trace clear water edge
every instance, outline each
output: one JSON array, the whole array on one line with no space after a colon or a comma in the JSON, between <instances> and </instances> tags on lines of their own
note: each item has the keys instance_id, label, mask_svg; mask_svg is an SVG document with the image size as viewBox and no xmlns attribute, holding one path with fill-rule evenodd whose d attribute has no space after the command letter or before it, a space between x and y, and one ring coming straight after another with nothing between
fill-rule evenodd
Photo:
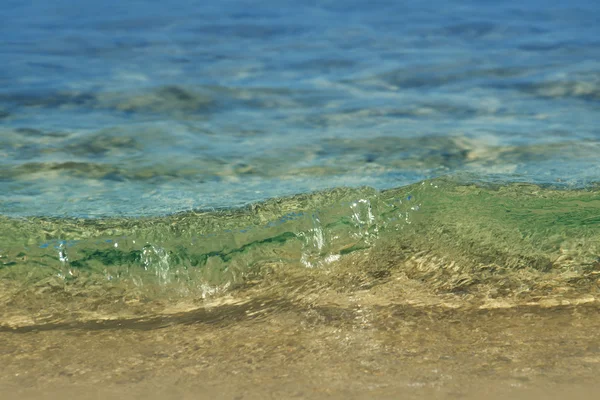
<instances>
[{"instance_id":1,"label":"clear water edge","mask_svg":"<svg viewBox=\"0 0 600 400\"><path fill-rule=\"evenodd\" d=\"M397 273L438 293L478 294L511 298L534 293L580 292L594 297L598 250L596 192L599 179L599 65L595 3L586 1L551 6L532 0L513 5L493 5L465 1L447 5L380 2L377 7L335 2L314 5L268 2L248 8L236 1L215 3L183 1L165 11L160 5L82 3L76 8L62 1L52 3L62 12L49 12L47 2L6 3L0 51L6 61L0 75L0 257L4 310L37 310L33 314L60 315L60 310L92 309L116 303L227 296L253 282L263 282L272 271L283 270L280 285L297 272L337 287L330 275L334 269L353 282L385 280ZM52 301L56 309L34 305Z\"/></svg>"},{"instance_id":2,"label":"clear water edge","mask_svg":"<svg viewBox=\"0 0 600 400\"><path fill-rule=\"evenodd\" d=\"M317 290L358 290L386 284L395 276L422 283L423 292L468 299L473 304L489 301L523 302L555 298L587 300L595 299L600 271L600 241L598 219L600 200L597 190L559 190L528 184L499 185L494 187L460 183L450 179L438 179L392 190L378 191L368 188L335 190L272 200L240 209L211 212L190 212L161 217L89 219L29 218L2 218L2 268L5 314L11 320L25 309L33 309L38 321L65 318L65 307L74 318L88 318L91 310L104 310L103 319L113 315L150 314L181 304L200 304L238 296L282 296L281 291L300 280ZM41 301L54 307L30 308ZM251 295L256 284L262 289Z\"/></svg>"}]
</instances>

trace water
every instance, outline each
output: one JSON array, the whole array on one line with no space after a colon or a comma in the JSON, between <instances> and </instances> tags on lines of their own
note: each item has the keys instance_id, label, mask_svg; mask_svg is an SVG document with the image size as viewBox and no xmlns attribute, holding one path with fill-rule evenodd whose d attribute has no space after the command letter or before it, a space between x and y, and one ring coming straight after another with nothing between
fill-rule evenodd
<instances>
[{"instance_id":1,"label":"water","mask_svg":"<svg viewBox=\"0 0 600 400\"><path fill-rule=\"evenodd\" d=\"M478 1L430 2L217 2L74 2L6 1L0 6L0 53L3 61L0 83L0 333L131 328L145 330L231 319L233 325L218 327L221 332L259 332L276 339L268 326L288 323L288 317L320 333L305 340L334 340L326 325L335 319L337 335L365 330L359 341L373 351L400 337L381 339L380 333L399 329L395 307L424 307L442 318L447 309L473 310L530 307L561 307L596 303L600 270L600 33L596 22L599 10L595 2L581 0L559 5L533 0L502 4ZM487 332L487 320L467 310L464 318ZM535 364L543 355L541 351L521 358ZM257 314L261 322L251 330L244 325ZM220 352L235 351L232 343L219 345ZM336 346L318 350L330 355L340 351ZM571 322L568 310L560 321Z\"/></svg>"},{"instance_id":2,"label":"water","mask_svg":"<svg viewBox=\"0 0 600 400\"><path fill-rule=\"evenodd\" d=\"M563 6L531 1L501 6L464 1L443 8L441 3L397 2L364 3L328 2L317 5L271 2L251 6L242 2L177 2L177 6L85 2L77 6L62 1L3 4L0 107L2 112L0 205L5 216L41 215L91 217L122 215L147 216L200 208L240 206L254 201L334 187L367 185L378 189L397 187L432 177L466 171L490 179L547 183L559 180L572 185L584 185L598 180L599 45L595 3L582 1Z\"/></svg>"}]
</instances>

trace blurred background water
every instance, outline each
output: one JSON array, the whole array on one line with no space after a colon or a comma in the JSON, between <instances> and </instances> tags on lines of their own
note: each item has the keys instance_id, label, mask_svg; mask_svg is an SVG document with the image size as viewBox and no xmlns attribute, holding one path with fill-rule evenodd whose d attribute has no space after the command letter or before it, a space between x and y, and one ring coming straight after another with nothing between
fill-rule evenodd
<instances>
[{"instance_id":1,"label":"blurred background water","mask_svg":"<svg viewBox=\"0 0 600 400\"><path fill-rule=\"evenodd\" d=\"M593 184L600 179L600 42L599 7L596 1L547 2L441 1L198 1L180 0L167 2L34 0L28 2L4 0L0 6L0 213L6 216L151 216L192 209L232 207L264 199L334 187L366 185L381 189L395 187L446 174L465 174L478 181L519 181L577 187Z\"/></svg>"}]
</instances>

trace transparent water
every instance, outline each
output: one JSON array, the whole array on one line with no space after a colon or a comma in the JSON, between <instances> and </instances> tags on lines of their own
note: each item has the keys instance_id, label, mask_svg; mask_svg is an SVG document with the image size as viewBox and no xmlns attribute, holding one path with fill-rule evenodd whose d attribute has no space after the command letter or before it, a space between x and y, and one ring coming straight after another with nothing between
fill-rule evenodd
<instances>
[{"instance_id":1,"label":"transparent water","mask_svg":"<svg viewBox=\"0 0 600 400\"><path fill-rule=\"evenodd\" d=\"M10 398L97 397L99 390L127 397L170 398L399 398L481 398L497 392L499 398L528 398L597 393L600 272L600 7L595 1L548 2L438 1L129 1L5 0L0 5L0 390Z\"/></svg>"},{"instance_id":2,"label":"transparent water","mask_svg":"<svg viewBox=\"0 0 600 400\"><path fill-rule=\"evenodd\" d=\"M597 4L591 0L549 5L538 0L501 4L480 1L374 2L329 1L313 4L307 2L179 1L172 4L134 1L81 2L59 1L3 2L0 51L4 63L0 72L0 213L6 216L155 216L192 209L225 208L287 195L343 186L397 187L442 175L467 173L471 180L502 182L519 181L584 187L598 181L600 140L600 48Z\"/></svg>"}]
</instances>

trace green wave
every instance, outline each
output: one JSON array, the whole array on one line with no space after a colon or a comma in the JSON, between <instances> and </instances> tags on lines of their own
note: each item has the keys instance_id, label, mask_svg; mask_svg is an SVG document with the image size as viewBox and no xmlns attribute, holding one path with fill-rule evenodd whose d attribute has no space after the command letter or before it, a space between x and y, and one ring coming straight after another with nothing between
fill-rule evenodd
<instances>
[{"instance_id":1,"label":"green wave","mask_svg":"<svg viewBox=\"0 0 600 400\"><path fill-rule=\"evenodd\" d=\"M400 276L419 283L433 292L463 296L485 293L487 297L551 296L557 293L594 296L598 289L600 270L600 192L596 189L567 190L526 184L476 185L445 178L385 191L368 188L339 188L322 192L275 199L238 209L186 212L162 217L89 219L59 218L0 218L0 272L4 320L29 310L39 318L53 319L58 314L98 311L115 314L147 305L143 312L148 314L159 301L163 305L186 299L194 302L238 292L251 293L249 288L260 287L273 293L294 292L307 285L315 290L370 290Z\"/></svg>"}]
</instances>

